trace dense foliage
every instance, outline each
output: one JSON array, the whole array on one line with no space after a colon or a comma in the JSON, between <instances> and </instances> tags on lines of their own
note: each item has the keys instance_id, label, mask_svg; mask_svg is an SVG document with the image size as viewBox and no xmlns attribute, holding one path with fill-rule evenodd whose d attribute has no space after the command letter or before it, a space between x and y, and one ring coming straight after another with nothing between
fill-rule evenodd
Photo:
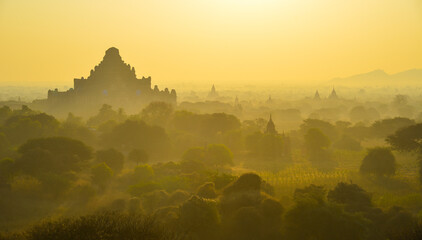
<instances>
[{"instance_id":1,"label":"dense foliage","mask_svg":"<svg viewBox=\"0 0 422 240\"><path fill-rule=\"evenodd\" d=\"M365 107L355 107L349 114L356 120L362 113L371 124L355 124L345 121L330 122L319 119L307 119L295 130L284 132L278 130L266 131L266 121L260 118L241 122L236 115L224 113L196 113L161 102L155 102L133 115L127 115L123 109L114 110L110 105L103 105L97 114L86 119L70 114L61 122L53 116L26 108L18 109L0 107L0 239L12 240L65 239L240 239L299 239L304 240L353 239L416 239L420 234L420 218L422 211L422 200L414 166L418 162L408 151L421 156L421 126L410 119L404 118L379 119ZM275 114L294 114L291 118L297 120L297 110L280 111ZM386 136L391 149L381 144Z\"/></svg>"}]
</instances>

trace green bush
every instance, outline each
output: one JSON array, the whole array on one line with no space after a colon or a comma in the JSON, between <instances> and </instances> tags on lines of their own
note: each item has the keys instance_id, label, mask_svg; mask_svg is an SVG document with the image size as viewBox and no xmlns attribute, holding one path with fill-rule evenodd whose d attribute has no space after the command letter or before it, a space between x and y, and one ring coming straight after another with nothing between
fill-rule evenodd
<instances>
[{"instance_id":1,"label":"green bush","mask_svg":"<svg viewBox=\"0 0 422 240\"><path fill-rule=\"evenodd\" d=\"M389 148L376 147L376 148L369 149L367 154L363 160L360 168L360 172L364 174L373 174L379 176L385 176L383 175L389 176L394 175L396 171L396 161L395 157Z\"/></svg>"},{"instance_id":2,"label":"green bush","mask_svg":"<svg viewBox=\"0 0 422 240\"><path fill-rule=\"evenodd\" d=\"M160 184L153 182L141 182L141 183L134 185L130 186L128 191L131 195L135 197L139 197L142 196L142 195L153 191L162 189L162 187Z\"/></svg>"},{"instance_id":3,"label":"green bush","mask_svg":"<svg viewBox=\"0 0 422 240\"><path fill-rule=\"evenodd\" d=\"M112 169L105 163L100 163L92 168L91 171L93 184L94 183L96 184L102 188L106 187L106 186L111 180L114 174Z\"/></svg>"},{"instance_id":4,"label":"green bush","mask_svg":"<svg viewBox=\"0 0 422 240\"><path fill-rule=\"evenodd\" d=\"M136 167L134 170L133 177L134 177L134 181L138 182L142 182L149 181L154 177L154 171L151 166L150 166L146 164L145 165L141 165Z\"/></svg>"},{"instance_id":5,"label":"green bush","mask_svg":"<svg viewBox=\"0 0 422 240\"><path fill-rule=\"evenodd\" d=\"M62 218L62 219L46 221L31 228L27 231L25 231L25 240L101 240L113 240L120 239L143 240L174 239L178 239L169 233L153 219L139 214L128 214L113 212L104 212L97 214L72 218Z\"/></svg>"},{"instance_id":6,"label":"green bush","mask_svg":"<svg viewBox=\"0 0 422 240\"><path fill-rule=\"evenodd\" d=\"M200 186L197 192L197 195L200 197L204 198L213 199L217 197L217 194L215 188L215 184L212 182L207 182Z\"/></svg>"},{"instance_id":7,"label":"green bush","mask_svg":"<svg viewBox=\"0 0 422 240\"><path fill-rule=\"evenodd\" d=\"M180 223L183 229L189 232L196 239L218 239L216 237L220 222L220 219L218 211L216 202L211 200L205 199L195 196L184 203L180 208Z\"/></svg>"},{"instance_id":8,"label":"green bush","mask_svg":"<svg viewBox=\"0 0 422 240\"><path fill-rule=\"evenodd\" d=\"M113 148L112 148L104 150L100 150L96 152L96 158L97 162L101 163L102 162L106 163L115 173L119 173L123 168L124 164L124 155L120 152Z\"/></svg>"}]
</instances>

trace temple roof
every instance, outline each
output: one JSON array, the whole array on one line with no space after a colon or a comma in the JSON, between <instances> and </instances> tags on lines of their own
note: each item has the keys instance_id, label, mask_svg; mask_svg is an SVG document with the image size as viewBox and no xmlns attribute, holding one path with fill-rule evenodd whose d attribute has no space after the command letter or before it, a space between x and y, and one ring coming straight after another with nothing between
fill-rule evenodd
<instances>
[{"instance_id":1,"label":"temple roof","mask_svg":"<svg viewBox=\"0 0 422 240\"><path fill-rule=\"evenodd\" d=\"M103 80L108 79L115 81L119 80L136 79L135 69L128 64L125 63L122 59L117 48L111 47L106 51L102 61L92 70L88 79L95 78Z\"/></svg>"},{"instance_id":2,"label":"temple roof","mask_svg":"<svg viewBox=\"0 0 422 240\"><path fill-rule=\"evenodd\" d=\"M266 133L271 134L277 134L277 132L275 128L275 125L272 119L272 115L270 113L270 118L267 124L266 131Z\"/></svg>"}]
</instances>

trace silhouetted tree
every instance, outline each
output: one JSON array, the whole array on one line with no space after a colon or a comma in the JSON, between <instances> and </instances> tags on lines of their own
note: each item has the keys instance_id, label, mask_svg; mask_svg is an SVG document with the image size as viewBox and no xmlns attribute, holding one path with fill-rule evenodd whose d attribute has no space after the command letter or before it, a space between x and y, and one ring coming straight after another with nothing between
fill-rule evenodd
<instances>
[{"instance_id":1,"label":"silhouetted tree","mask_svg":"<svg viewBox=\"0 0 422 240\"><path fill-rule=\"evenodd\" d=\"M205 162L211 165L215 166L219 166L232 165L233 163L233 155L231 151L225 145L219 144L211 144L207 146L206 151L205 158Z\"/></svg>"},{"instance_id":2,"label":"silhouetted tree","mask_svg":"<svg viewBox=\"0 0 422 240\"><path fill-rule=\"evenodd\" d=\"M287 137L276 134L264 134L260 132L253 133L255 134L247 136L245 140L246 144L246 148L250 153L253 156L262 158L266 160L275 160L284 158L285 160L289 160L290 154L289 149L285 148L285 141ZM289 147L291 146L286 146Z\"/></svg>"},{"instance_id":3,"label":"silhouetted tree","mask_svg":"<svg viewBox=\"0 0 422 240\"><path fill-rule=\"evenodd\" d=\"M103 162L107 164L113 171L113 172L118 173L123 169L124 163L124 155L120 152L115 149L111 148L110 149L102 150L98 150L96 153L96 161L100 163Z\"/></svg>"},{"instance_id":4,"label":"silhouetted tree","mask_svg":"<svg viewBox=\"0 0 422 240\"><path fill-rule=\"evenodd\" d=\"M88 126L97 127L104 123L112 120L118 122L123 122L127 117L123 109L118 109L118 111L113 110L111 105L105 104L100 108L100 109L97 115L92 117L88 119L87 124Z\"/></svg>"},{"instance_id":5,"label":"silhouetted tree","mask_svg":"<svg viewBox=\"0 0 422 240\"><path fill-rule=\"evenodd\" d=\"M259 212L262 217L263 224L262 228L262 232L263 236L262 239L280 239L282 234L281 232L282 220L282 216L284 209L280 202L274 199L270 198L265 198L261 203L259 207Z\"/></svg>"},{"instance_id":6,"label":"silhouetted tree","mask_svg":"<svg viewBox=\"0 0 422 240\"><path fill-rule=\"evenodd\" d=\"M160 188L157 188L153 190L146 193L143 193L142 198L142 202L143 206L147 213L148 212L152 212L156 210L165 206L168 202L169 198L169 194L164 190L160 190Z\"/></svg>"},{"instance_id":7,"label":"silhouetted tree","mask_svg":"<svg viewBox=\"0 0 422 240\"><path fill-rule=\"evenodd\" d=\"M220 205L221 213L226 216L229 216L236 212L238 208L239 209L243 207L257 207L260 203L266 197L261 194L261 189L262 179L257 174L251 173L247 173L242 175L235 181L230 184L224 188L222 196L220 200Z\"/></svg>"},{"instance_id":8,"label":"silhouetted tree","mask_svg":"<svg viewBox=\"0 0 422 240\"><path fill-rule=\"evenodd\" d=\"M333 144L333 147L342 150L357 151L361 151L362 149L361 143L353 138L347 135L343 135L338 141Z\"/></svg>"},{"instance_id":9,"label":"silhouetted tree","mask_svg":"<svg viewBox=\"0 0 422 240\"><path fill-rule=\"evenodd\" d=\"M202 198L195 196L193 197L180 206L180 223L182 227L185 231L188 231L193 239L218 239L220 219L216 202L212 200Z\"/></svg>"},{"instance_id":10,"label":"silhouetted tree","mask_svg":"<svg viewBox=\"0 0 422 240\"><path fill-rule=\"evenodd\" d=\"M259 210L255 207L241 207L235 211L233 216L228 223L225 232L225 239L244 240L263 239L263 218L260 214Z\"/></svg>"},{"instance_id":11,"label":"silhouetted tree","mask_svg":"<svg viewBox=\"0 0 422 240\"><path fill-rule=\"evenodd\" d=\"M162 127L166 126L171 117L171 116L173 112L173 107L171 104L164 102L153 102L143 109L140 115L142 120L151 125L157 125Z\"/></svg>"},{"instance_id":12,"label":"silhouetted tree","mask_svg":"<svg viewBox=\"0 0 422 240\"><path fill-rule=\"evenodd\" d=\"M128 204L128 212L131 214L138 214L142 213L141 201L140 199L136 197L133 197L129 199Z\"/></svg>"},{"instance_id":13,"label":"silhouetted tree","mask_svg":"<svg viewBox=\"0 0 422 240\"><path fill-rule=\"evenodd\" d=\"M388 239L402 239L404 240L407 234L407 239L412 240L414 239L410 235L412 234L413 230L417 228L418 224L418 219L409 212L400 207L391 207L386 214L386 222L384 228Z\"/></svg>"},{"instance_id":14,"label":"silhouetted tree","mask_svg":"<svg viewBox=\"0 0 422 240\"><path fill-rule=\"evenodd\" d=\"M309 159L312 163L326 163L331 161L331 155L328 149L331 143L330 139L323 133L318 129L312 128L307 131L307 132L305 136L305 145L306 149Z\"/></svg>"},{"instance_id":15,"label":"silhouetted tree","mask_svg":"<svg viewBox=\"0 0 422 240\"><path fill-rule=\"evenodd\" d=\"M203 161L205 160L205 156L206 152L203 147L193 147L184 152L183 157L182 155L182 160L185 161Z\"/></svg>"},{"instance_id":16,"label":"silhouetted tree","mask_svg":"<svg viewBox=\"0 0 422 240\"><path fill-rule=\"evenodd\" d=\"M204 198L213 199L217 197L217 194L215 188L215 184L212 182L207 182L200 186L197 192L197 195L200 197Z\"/></svg>"},{"instance_id":17,"label":"silhouetted tree","mask_svg":"<svg viewBox=\"0 0 422 240\"><path fill-rule=\"evenodd\" d=\"M16 159L16 168L30 174L36 175L40 173L51 172L58 173L72 171L79 171L82 163L90 159L92 155L92 150L90 148L80 141L62 137L53 137L49 138L30 139L24 144L19 147L18 151L22 156Z\"/></svg>"},{"instance_id":18,"label":"silhouetted tree","mask_svg":"<svg viewBox=\"0 0 422 240\"><path fill-rule=\"evenodd\" d=\"M318 129L314 128L308 130L305 136L305 142L307 150L312 153L320 150L327 149L330 145L331 143L329 138L323 133Z\"/></svg>"},{"instance_id":19,"label":"silhouetted tree","mask_svg":"<svg viewBox=\"0 0 422 240\"><path fill-rule=\"evenodd\" d=\"M149 181L147 182L141 182L137 184L130 186L128 191L131 195L135 197L139 197L141 196L145 197L145 195L152 193L158 190L162 191L161 190L164 188L158 183L150 181ZM146 204L145 203L145 208L151 211L157 208L155 206L156 203L151 203L154 204L154 207L150 207ZM155 202L155 200L153 200L149 199L153 202Z\"/></svg>"},{"instance_id":20,"label":"silhouetted tree","mask_svg":"<svg viewBox=\"0 0 422 240\"><path fill-rule=\"evenodd\" d=\"M170 194L168 199L167 204L170 205L178 206L182 204L191 198L192 195L186 191L180 189L175 191Z\"/></svg>"},{"instance_id":21,"label":"silhouetted tree","mask_svg":"<svg viewBox=\"0 0 422 240\"><path fill-rule=\"evenodd\" d=\"M254 120L246 120L242 122L242 132L243 132L248 135L258 132L263 132L268 121L262 118L258 118Z\"/></svg>"},{"instance_id":22,"label":"silhouetted tree","mask_svg":"<svg viewBox=\"0 0 422 240\"><path fill-rule=\"evenodd\" d=\"M365 224L368 231L368 239L386 239L385 234L382 230L384 226L386 218L385 214L383 213L381 209L374 207L371 195L359 186L355 184L342 182L338 183L336 187L328 193L327 197L330 202L342 205L346 211L352 214L357 214L361 215L367 219L368 223Z\"/></svg>"},{"instance_id":23,"label":"silhouetted tree","mask_svg":"<svg viewBox=\"0 0 422 240\"><path fill-rule=\"evenodd\" d=\"M367 209L372 207L372 202L370 194L356 184L340 182L333 190L329 191L327 196L328 200L336 203L345 205L347 210L348 209L355 212L360 211L366 211Z\"/></svg>"},{"instance_id":24,"label":"silhouetted tree","mask_svg":"<svg viewBox=\"0 0 422 240\"><path fill-rule=\"evenodd\" d=\"M283 208L278 201L261 192L265 188L265 182L257 175L253 173L248 173L242 175L223 190L223 194L220 199L220 207L223 218L225 239L279 239L281 236L281 220Z\"/></svg>"},{"instance_id":25,"label":"silhouetted tree","mask_svg":"<svg viewBox=\"0 0 422 240\"><path fill-rule=\"evenodd\" d=\"M139 163L143 163L144 164L148 162L149 158L147 152L141 149L134 149L130 151L128 155L128 160L136 163L136 165L139 165Z\"/></svg>"},{"instance_id":26,"label":"silhouetted tree","mask_svg":"<svg viewBox=\"0 0 422 240\"><path fill-rule=\"evenodd\" d=\"M7 186L5 185L9 186L10 181L15 173L14 160L9 158L5 158L5 159L0 160L0 189L3 187Z\"/></svg>"},{"instance_id":27,"label":"silhouetted tree","mask_svg":"<svg viewBox=\"0 0 422 240\"><path fill-rule=\"evenodd\" d=\"M418 154L419 160L419 170L420 180L422 183L422 124L418 124L410 126L401 129L395 132L394 134L387 137L386 140L392 147L394 149L399 151L403 151L414 152Z\"/></svg>"},{"instance_id":28,"label":"silhouetted tree","mask_svg":"<svg viewBox=\"0 0 422 240\"><path fill-rule=\"evenodd\" d=\"M335 127L335 126L328 122L316 119L306 119L300 127L300 129L303 135L304 135L311 129L319 129L323 134L328 136L330 140L336 140L338 135L337 131Z\"/></svg>"},{"instance_id":29,"label":"silhouetted tree","mask_svg":"<svg viewBox=\"0 0 422 240\"><path fill-rule=\"evenodd\" d=\"M213 138L219 133L224 133L226 132L240 129L240 120L235 116L223 113L203 114L196 114L189 112L184 111L175 112L172 122L173 127L179 130L189 132L193 134L198 135L202 137Z\"/></svg>"},{"instance_id":30,"label":"silhouetted tree","mask_svg":"<svg viewBox=\"0 0 422 240\"><path fill-rule=\"evenodd\" d=\"M48 220L36 225L25 231L23 235L28 239L35 240L71 240L78 239L82 240L95 239L108 240L121 239L144 240L155 240L178 239L178 237L168 231L153 219L145 216L140 213L134 214L127 214L120 212L101 212L95 214L77 217L61 218L54 220Z\"/></svg>"},{"instance_id":31,"label":"silhouetted tree","mask_svg":"<svg viewBox=\"0 0 422 240\"><path fill-rule=\"evenodd\" d=\"M217 133L220 132L226 132L231 130L235 130L240 128L240 122L238 118L232 115L227 114L223 113L215 113L208 115L209 114L204 115L201 121L201 132L206 136L212 136Z\"/></svg>"},{"instance_id":32,"label":"silhouetted tree","mask_svg":"<svg viewBox=\"0 0 422 240\"><path fill-rule=\"evenodd\" d=\"M10 107L5 105L0 108L0 125L3 125L6 120L10 117L11 117L13 113Z\"/></svg>"},{"instance_id":33,"label":"silhouetted tree","mask_svg":"<svg viewBox=\"0 0 422 240\"><path fill-rule=\"evenodd\" d=\"M111 132L103 134L103 141L105 146L109 147L113 147L123 151L123 150L142 149L146 151L149 156L167 156L171 148L169 139L164 129L160 127L147 125L145 122L136 120L128 120L114 127Z\"/></svg>"},{"instance_id":34,"label":"silhouetted tree","mask_svg":"<svg viewBox=\"0 0 422 240\"><path fill-rule=\"evenodd\" d=\"M204 163L210 166L225 166L233 164L233 155L229 148L222 144L209 144L205 149L200 147L196 147L188 149L182 156L182 164L186 171L186 167L190 166L193 167L202 167L197 164Z\"/></svg>"},{"instance_id":35,"label":"silhouetted tree","mask_svg":"<svg viewBox=\"0 0 422 240\"><path fill-rule=\"evenodd\" d=\"M325 200L326 191L324 187L311 184L311 185L308 186L303 188L299 188L295 189L294 196L294 200L297 202L309 200L314 200L318 202L319 203L323 203Z\"/></svg>"},{"instance_id":36,"label":"silhouetted tree","mask_svg":"<svg viewBox=\"0 0 422 240\"><path fill-rule=\"evenodd\" d=\"M407 118L399 117L395 117L397 118L385 119L374 122L370 127L370 132L372 137L377 137L384 138L390 135L395 133L398 130L415 124L415 121Z\"/></svg>"},{"instance_id":37,"label":"silhouetted tree","mask_svg":"<svg viewBox=\"0 0 422 240\"><path fill-rule=\"evenodd\" d=\"M204 173L208 170L209 170L210 167L206 165L204 160L182 160L179 165L181 173L189 174L198 173L196 174Z\"/></svg>"},{"instance_id":38,"label":"silhouetted tree","mask_svg":"<svg viewBox=\"0 0 422 240\"><path fill-rule=\"evenodd\" d=\"M101 188L104 189L110 182L114 174L113 171L106 163L103 162L99 164L93 167L92 166L91 173L92 182L97 185Z\"/></svg>"},{"instance_id":39,"label":"silhouetted tree","mask_svg":"<svg viewBox=\"0 0 422 240\"><path fill-rule=\"evenodd\" d=\"M374 174L378 176L382 176L387 175L387 176L394 175L396 170L396 161L394 156L389 148L378 147L376 148L369 149L367 154L363 160L360 168L360 172L364 174Z\"/></svg>"},{"instance_id":40,"label":"silhouetted tree","mask_svg":"<svg viewBox=\"0 0 422 240\"><path fill-rule=\"evenodd\" d=\"M213 174L211 177L213 183L214 183L217 190L223 189L231 183L235 181L237 177L233 175L226 173L219 174L217 173L218 174Z\"/></svg>"},{"instance_id":41,"label":"silhouetted tree","mask_svg":"<svg viewBox=\"0 0 422 240\"><path fill-rule=\"evenodd\" d=\"M56 134L59 127L59 122L52 116L43 113L39 114L25 115L15 115L7 119L3 126L3 130L11 144L15 144L18 145L23 143L29 139L35 138L46 137L52 136Z\"/></svg>"},{"instance_id":42,"label":"silhouetted tree","mask_svg":"<svg viewBox=\"0 0 422 240\"><path fill-rule=\"evenodd\" d=\"M400 116L412 117L413 115L414 110L413 107L408 104L409 100L409 96L400 94L396 95L391 105L393 105L392 106Z\"/></svg>"},{"instance_id":43,"label":"silhouetted tree","mask_svg":"<svg viewBox=\"0 0 422 240\"><path fill-rule=\"evenodd\" d=\"M349 115L350 115L350 120L353 122L372 122L380 118L380 115L376 109L372 108L370 108L368 109L362 106L357 106L353 108L352 108Z\"/></svg>"},{"instance_id":44,"label":"silhouetted tree","mask_svg":"<svg viewBox=\"0 0 422 240\"><path fill-rule=\"evenodd\" d=\"M96 139L94 133L89 128L85 126L82 120L82 118L74 116L72 113L69 113L67 119L63 122L59 128L58 133L58 135L82 141L88 144L94 144Z\"/></svg>"},{"instance_id":45,"label":"silhouetted tree","mask_svg":"<svg viewBox=\"0 0 422 240\"><path fill-rule=\"evenodd\" d=\"M176 111L171 122L173 127L178 130L188 132L193 134L197 134L201 126L201 115L186 111Z\"/></svg>"},{"instance_id":46,"label":"silhouetted tree","mask_svg":"<svg viewBox=\"0 0 422 240\"><path fill-rule=\"evenodd\" d=\"M7 138L5 134L1 132L0 133L0 158L7 157L5 156L11 155L11 147L10 143Z\"/></svg>"},{"instance_id":47,"label":"silhouetted tree","mask_svg":"<svg viewBox=\"0 0 422 240\"><path fill-rule=\"evenodd\" d=\"M295 206L286 213L284 225L287 239L294 240L320 240L333 239L354 240L367 239L368 230L366 226L369 222L361 216L345 212L338 206L325 202L321 202L310 199L301 200L296 202Z\"/></svg>"},{"instance_id":48,"label":"silhouetted tree","mask_svg":"<svg viewBox=\"0 0 422 240\"><path fill-rule=\"evenodd\" d=\"M145 165L141 165L136 167L134 170L133 177L135 182L146 182L151 180L154 176L154 171L151 166L150 166L146 164Z\"/></svg>"}]
</instances>

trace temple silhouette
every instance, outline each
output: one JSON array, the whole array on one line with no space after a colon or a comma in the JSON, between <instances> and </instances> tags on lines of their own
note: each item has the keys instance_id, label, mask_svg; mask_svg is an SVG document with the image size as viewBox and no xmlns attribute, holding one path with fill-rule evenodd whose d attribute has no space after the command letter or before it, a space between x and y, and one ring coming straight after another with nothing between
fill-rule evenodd
<instances>
[{"instance_id":1,"label":"temple silhouette","mask_svg":"<svg viewBox=\"0 0 422 240\"><path fill-rule=\"evenodd\" d=\"M111 47L106 51L102 61L90 71L90 75L86 78L83 77L74 79L74 86L75 87L63 92L57 89L48 91L48 99L34 101L35 106L45 111L56 113L61 112L65 113L69 112L86 113L90 113L93 108L96 112L100 106L104 104L108 104L116 107L120 107L130 111L140 111L142 107L153 101L164 101L175 105L177 98L175 89L169 91L168 87L161 91L156 84L152 90L151 85L151 77L147 77L137 78L135 68L124 62L121 57L117 48Z\"/></svg>"}]
</instances>

